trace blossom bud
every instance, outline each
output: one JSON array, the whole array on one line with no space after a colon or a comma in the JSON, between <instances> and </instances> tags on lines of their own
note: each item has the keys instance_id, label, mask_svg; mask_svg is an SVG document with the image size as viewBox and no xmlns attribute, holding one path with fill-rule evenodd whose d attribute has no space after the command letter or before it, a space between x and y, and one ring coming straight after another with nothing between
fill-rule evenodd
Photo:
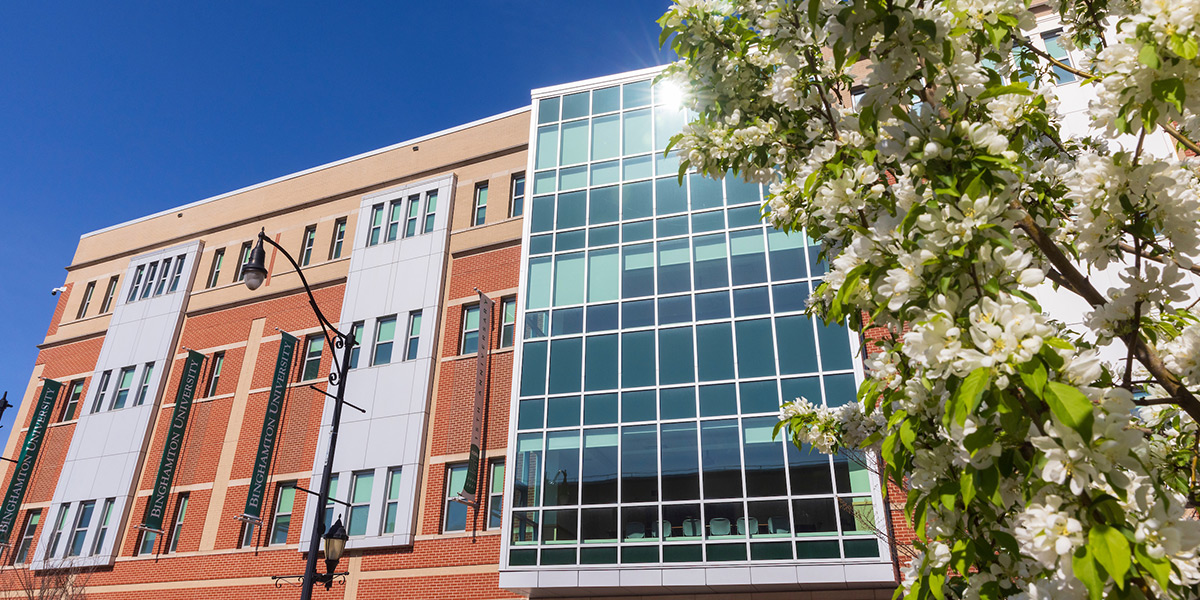
<instances>
[{"instance_id":1,"label":"blossom bud","mask_svg":"<svg viewBox=\"0 0 1200 600\"><path fill-rule=\"evenodd\" d=\"M927 157L934 157L941 153L942 148L941 145L936 142L931 141L927 143L924 147L924 152Z\"/></svg>"},{"instance_id":2,"label":"blossom bud","mask_svg":"<svg viewBox=\"0 0 1200 600\"><path fill-rule=\"evenodd\" d=\"M1038 268L1027 268L1020 272L1018 279L1018 283L1023 286L1030 287L1040 284L1044 279L1044 272Z\"/></svg>"}]
</instances>

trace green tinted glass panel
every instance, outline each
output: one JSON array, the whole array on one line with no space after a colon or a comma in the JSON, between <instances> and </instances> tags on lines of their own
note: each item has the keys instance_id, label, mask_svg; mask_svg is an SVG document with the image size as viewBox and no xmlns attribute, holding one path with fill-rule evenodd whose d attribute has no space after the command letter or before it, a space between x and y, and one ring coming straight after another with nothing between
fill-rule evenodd
<instances>
[{"instance_id":1,"label":"green tinted glass panel","mask_svg":"<svg viewBox=\"0 0 1200 600\"><path fill-rule=\"evenodd\" d=\"M533 549L515 549L510 551L509 565L514 566L531 566L536 565L537 559L537 551Z\"/></svg>"},{"instance_id":2,"label":"green tinted glass panel","mask_svg":"<svg viewBox=\"0 0 1200 600\"><path fill-rule=\"evenodd\" d=\"M617 394L602 394L586 396L584 402L584 425L592 425L616 423L618 419L618 411Z\"/></svg>"},{"instance_id":3,"label":"green tinted glass panel","mask_svg":"<svg viewBox=\"0 0 1200 600\"><path fill-rule=\"evenodd\" d=\"M615 564L617 561L617 547L604 547L602 548L584 548L580 549L580 564Z\"/></svg>"},{"instance_id":4,"label":"green tinted glass panel","mask_svg":"<svg viewBox=\"0 0 1200 600\"><path fill-rule=\"evenodd\" d=\"M701 386L699 390L700 410L700 416L710 416L731 415L737 413L737 401L735 387L732 383L712 386Z\"/></svg>"},{"instance_id":5,"label":"green tinted glass panel","mask_svg":"<svg viewBox=\"0 0 1200 600\"><path fill-rule=\"evenodd\" d=\"M540 398L528 399L519 401L518 416L518 430L537 429L543 427L543 412L544 400Z\"/></svg>"},{"instance_id":6,"label":"green tinted glass panel","mask_svg":"<svg viewBox=\"0 0 1200 600\"><path fill-rule=\"evenodd\" d=\"M728 322L697 326L698 367L698 373L700 381L711 381L734 378L734 359L732 345L732 327Z\"/></svg>"},{"instance_id":7,"label":"green tinted glass panel","mask_svg":"<svg viewBox=\"0 0 1200 600\"><path fill-rule=\"evenodd\" d=\"M730 232L730 247L732 280L734 285L761 283L767 280L765 245L762 229L755 229Z\"/></svg>"},{"instance_id":8,"label":"green tinted glass panel","mask_svg":"<svg viewBox=\"0 0 1200 600\"><path fill-rule=\"evenodd\" d=\"M569 95L563 97L562 104L562 119L565 120L586 116L589 114L589 92L585 91Z\"/></svg>"},{"instance_id":9,"label":"green tinted glass panel","mask_svg":"<svg viewBox=\"0 0 1200 600\"><path fill-rule=\"evenodd\" d=\"M653 177L653 160L651 154L635 157L622 160L622 179L627 181L632 180Z\"/></svg>"},{"instance_id":10,"label":"green tinted glass panel","mask_svg":"<svg viewBox=\"0 0 1200 600\"><path fill-rule=\"evenodd\" d=\"M725 177L725 183L727 198L727 204L734 205L748 203L758 203L762 201L759 192L759 185L756 183L748 183L741 178L731 173Z\"/></svg>"},{"instance_id":11,"label":"green tinted glass panel","mask_svg":"<svg viewBox=\"0 0 1200 600\"><path fill-rule=\"evenodd\" d=\"M840 558L840 552L837 540L820 540L818 541L804 541L796 542L797 559L832 559Z\"/></svg>"},{"instance_id":12,"label":"green tinted glass panel","mask_svg":"<svg viewBox=\"0 0 1200 600\"><path fill-rule=\"evenodd\" d=\"M582 374L582 339L578 338L554 340L551 346L549 386L548 390L550 394L580 391Z\"/></svg>"},{"instance_id":13,"label":"green tinted glass panel","mask_svg":"<svg viewBox=\"0 0 1200 600\"><path fill-rule=\"evenodd\" d=\"M357 504L365 503L370 501L373 484L373 473L366 473L364 474L356 474L354 480L352 503ZM456 490L462 490L461 486Z\"/></svg>"},{"instance_id":14,"label":"green tinted glass panel","mask_svg":"<svg viewBox=\"0 0 1200 600\"><path fill-rule=\"evenodd\" d=\"M688 175L688 180L690 187L691 206L692 210L700 210L718 207L723 204L721 181L713 179L697 174Z\"/></svg>"},{"instance_id":15,"label":"green tinted glass panel","mask_svg":"<svg viewBox=\"0 0 1200 600\"><path fill-rule=\"evenodd\" d=\"M663 547L663 562L699 562L703 561L702 548L699 544L690 545L671 545Z\"/></svg>"},{"instance_id":16,"label":"green tinted glass panel","mask_svg":"<svg viewBox=\"0 0 1200 600\"><path fill-rule=\"evenodd\" d=\"M280 487L279 489L277 501L277 513L292 513L295 493L295 488L291 486L287 486L285 487Z\"/></svg>"},{"instance_id":17,"label":"green tinted glass panel","mask_svg":"<svg viewBox=\"0 0 1200 600\"><path fill-rule=\"evenodd\" d=\"M642 332L626 333L621 335L622 349L622 387L630 387L655 385L655 345L654 334L651 330Z\"/></svg>"},{"instance_id":18,"label":"green tinted glass panel","mask_svg":"<svg viewBox=\"0 0 1200 600\"><path fill-rule=\"evenodd\" d=\"M693 238L693 253L695 285L696 289L704 289L728 286L728 268L726 254L725 236L721 234L715 235L701 236Z\"/></svg>"},{"instance_id":19,"label":"green tinted glass panel","mask_svg":"<svg viewBox=\"0 0 1200 600\"><path fill-rule=\"evenodd\" d=\"M549 170L536 173L534 177L533 194L542 194L553 193L556 189L557 176L555 170Z\"/></svg>"},{"instance_id":20,"label":"green tinted glass panel","mask_svg":"<svg viewBox=\"0 0 1200 600\"><path fill-rule=\"evenodd\" d=\"M576 189L586 187L587 183L588 170L586 166L579 166L575 167L564 168L560 170L559 189L565 190Z\"/></svg>"},{"instance_id":21,"label":"green tinted glass panel","mask_svg":"<svg viewBox=\"0 0 1200 600\"><path fill-rule=\"evenodd\" d=\"M626 109L649 105L651 101L651 80L646 80L638 82L626 84L623 86L623 98L622 107Z\"/></svg>"},{"instance_id":22,"label":"green tinted glass panel","mask_svg":"<svg viewBox=\"0 0 1200 600\"><path fill-rule=\"evenodd\" d=\"M818 323L817 331L823 370L839 370L854 368L850 351L848 330L842 324L822 325Z\"/></svg>"},{"instance_id":23,"label":"green tinted glass panel","mask_svg":"<svg viewBox=\"0 0 1200 600\"><path fill-rule=\"evenodd\" d=\"M619 153L620 121L620 115L614 114L592 119L592 161L603 160L617 157Z\"/></svg>"},{"instance_id":24,"label":"green tinted glass panel","mask_svg":"<svg viewBox=\"0 0 1200 600\"><path fill-rule=\"evenodd\" d=\"M825 387L825 402L828 407L834 407L839 406L856 401L857 389L853 374L847 373L848 374L830 375L823 376Z\"/></svg>"},{"instance_id":25,"label":"green tinted glass panel","mask_svg":"<svg viewBox=\"0 0 1200 600\"><path fill-rule=\"evenodd\" d=\"M539 100L538 111L539 115L538 122L540 124L551 123L559 119L560 97L552 97Z\"/></svg>"},{"instance_id":26,"label":"green tinted glass panel","mask_svg":"<svg viewBox=\"0 0 1200 600\"><path fill-rule=\"evenodd\" d=\"M692 418L696 416L696 393L694 388L690 387L664 389L659 392L661 417L663 419Z\"/></svg>"},{"instance_id":27,"label":"green tinted glass panel","mask_svg":"<svg viewBox=\"0 0 1200 600\"><path fill-rule=\"evenodd\" d=\"M707 544L708 561L713 562L740 561L746 560L746 546L743 544Z\"/></svg>"},{"instance_id":28,"label":"green tinted glass panel","mask_svg":"<svg viewBox=\"0 0 1200 600\"><path fill-rule=\"evenodd\" d=\"M653 214L652 186L650 181L622 185L622 210L621 219L628 220L648 217Z\"/></svg>"},{"instance_id":29,"label":"green tinted glass panel","mask_svg":"<svg viewBox=\"0 0 1200 600\"><path fill-rule=\"evenodd\" d=\"M657 214L662 215L683 212L687 210L687 201L685 188L679 185L676 177L660 178L655 181L655 188L657 199Z\"/></svg>"},{"instance_id":30,"label":"green tinted glass panel","mask_svg":"<svg viewBox=\"0 0 1200 600\"><path fill-rule=\"evenodd\" d=\"M651 138L651 113L649 109L623 113L623 141L622 148L625 155L646 153L652 151Z\"/></svg>"},{"instance_id":31,"label":"green tinted glass panel","mask_svg":"<svg viewBox=\"0 0 1200 600\"><path fill-rule=\"evenodd\" d=\"M592 91L592 113L595 114L610 112L620 109L621 97L621 88L616 86L605 88Z\"/></svg>"},{"instance_id":32,"label":"green tinted glass panel","mask_svg":"<svg viewBox=\"0 0 1200 600\"><path fill-rule=\"evenodd\" d=\"M626 546L621 548L621 563L654 563L659 562L658 549L657 545L642 545L640 546Z\"/></svg>"},{"instance_id":33,"label":"green tinted glass panel","mask_svg":"<svg viewBox=\"0 0 1200 600\"><path fill-rule=\"evenodd\" d=\"M654 420L656 416L655 393L649 389L643 391L625 392L621 394L621 422L637 422Z\"/></svg>"},{"instance_id":34,"label":"green tinted glass panel","mask_svg":"<svg viewBox=\"0 0 1200 600\"><path fill-rule=\"evenodd\" d=\"M792 545L787 542L777 542L773 543L763 543L751 544L751 560L790 560L792 557Z\"/></svg>"},{"instance_id":35,"label":"green tinted glass panel","mask_svg":"<svg viewBox=\"0 0 1200 600\"><path fill-rule=\"evenodd\" d=\"M557 199L557 217L556 228L563 229L584 226L585 220L587 205L587 194L583 191L560 194Z\"/></svg>"},{"instance_id":36,"label":"green tinted glass panel","mask_svg":"<svg viewBox=\"0 0 1200 600\"><path fill-rule=\"evenodd\" d=\"M736 322L737 344L737 358L740 377L753 377L775 375L775 361L771 323L770 319Z\"/></svg>"},{"instance_id":37,"label":"green tinted glass panel","mask_svg":"<svg viewBox=\"0 0 1200 600\"><path fill-rule=\"evenodd\" d=\"M618 221L619 216L618 188L613 186L591 190L589 224L594 225Z\"/></svg>"},{"instance_id":38,"label":"green tinted glass panel","mask_svg":"<svg viewBox=\"0 0 1200 600\"><path fill-rule=\"evenodd\" d=\"M580 120L562 124L562 132L560 158L560 164L567 165L579 163L587 161L588 139L588 120Z\"/></svg>"},{"instance_id":39,"label":"green tinted glass panel","mask_svg":"<svg viewBox=\"0 0 1200 600\"><path fill-rule=\"evenodd\" d=\"M547 400L547 407L546 428L579 426L581 398L576 396L552 398Z\"/></svg>"},{"instance_id":40,"label":"green tinted glass panel","mask_svg":"<svg viewBox=\"0 0 1200 600\"><path fill-rule=\"evenodd\" d=\"M600 302L618 299L619 256L617 248L607 248L600 250L593 250L588 253L588 277L587 298L589 302Z\"/></svg>"},{"instance_id":41,"label":"green tinted glass panel","mask_svg":"<svg viewBox=\"0 0 1200 600\"><path fill-rule=\"evenodd\" d=\"M539 169L556 167L559 129L557 125L547 126L539 127L537 133L537 150L535 164L535 168Z\"/></svg>"},{"instance_id":42,"label":"green tinted glass panel","mask_svg":"<svg viewBox=\"0 0 1200 600\"><path fill-rule=\"evenodd\" d=\"M689 383L695 380L692 332L691 326L682 328L659 330L659 372L661 385L668 385L682 383Z\"/></svg>"},{"instance_id":43,"label":"green tinted glass panel","mask_svg":"<svg viewBox=\"0 0 1200 600\"><path fill-rule=\"evenodd\" d=\"M622 267L622 298L631 298L650 295L654 293L654 253L652 244L642 244L623 248Z\"/></svg>"},{"instance_id":44,"label":"green tinted glass panel","mask_svg":"<svg viewBox=\"0 0 1200 600\"><path fill-rule=\"evenodd\" d=\"M529 342L524 344L523 351L521 382L521 396L528 396L545 394L546 385L545 378L546 374L547 342Z\"/></svg>"},{"instance_id":45,"label":"green tinted glass panel","mask_svg":"<svg viewBox=\"0 0 1200 600\"><path fill-rule=\"evenodd\" d=\"M741 413L748 414L767 412L778 412L780 405L779 396L775 380L745 382L739 385L741 401Z\"/></svg>"},{"instance_id":46,"label":"green tinted glass panel","mask_svg":"<svg viewBox=\"0 0 1200 600\"><path fill-rule=\"evenodd\" d=\"M528 272L527 295L527 308L532 309L545 308L549 306L550 302L551 278L551 257L540 257L530 259Z\"/></svg>"},{"instance_id":47,"label":"green tinted glass panel","mask_svg":"<svg viewBox=\"0 0 1200 600\"><path fill-rule=\"evenodd\" d=\"M594 186L611 184L619 181L620 177L620 166L619 161L614 160L606 162L593 164L591 167L591 180L590 185Z\"/></svg>"},{"instance_id":48,"label":"green tinted glass panel","mask_svg":"<svg viewBox=\"0 0 1200 600\"><path fill-rule=\"evenodd\" d=\"M584 289L583 282L585 257L583 252L557 256L555 260L554 306L582 303L584 296Z\"/></svg>"},{"instance_id":49,"label":"green tinted glass panel","mask_svg":"<svg viewBox=\"0 0 1200 600\"><path fill-rule=\"evenodd\" d=\"M531 230L534 232L551 231L554 227L555 198L552 196L533 197L532 204L532 209L530 213L531 225Z\"/></svg>"},{"instance_id":50,"label":"green tinted glass panel","mask_svg":"<svg viewBox=\"0 0 1200 600\"><path fill-rule=\"evenodd\" d=\"M844 540L846 554L846 558L871 558L879 556L879 551L878 542L874 539L865 539L861 540Z\"/></svg>"},{"instance_id":51,"label":"green tinted glass panel","mask_svg":"<svg viewBox=\"0 0 1200 600\"><path fill-rule=\"evenodd\" d=\"M806 315L797 315L776 319L776 339L778 344L780 369L783 374L809 373L817 371L816 348L811 320Z\"/></svg>"},{"instance_id":52,"label":"green tinted glass panel","mask_svg":"<svg viewBox=\"0 0 1200 600\"><path fill-rule=\"evenodd\" d=\"M616 335L587 337L586 347L585 390L590 390L612 389L617 387L618 339Z\"/></svg>"},{"instance_id":53,"label":"green tinted glass panel","mask_svg":"<svg viewBox=\"0 0 1200 600\"><path fill-rule=\"evenodd\" d=\"M689 243L686 238L659 242L658 247L658 273L659 293L664 294L691 290L691 261Z\"/></svg>"}]
</instances>

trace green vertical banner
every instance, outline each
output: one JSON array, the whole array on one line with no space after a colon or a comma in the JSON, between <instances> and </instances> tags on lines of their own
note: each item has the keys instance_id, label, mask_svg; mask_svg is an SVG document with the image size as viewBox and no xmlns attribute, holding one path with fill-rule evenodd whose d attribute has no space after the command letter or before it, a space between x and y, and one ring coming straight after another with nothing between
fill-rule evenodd
<instances>
[{"instance_id":1,"label":"green vertical banner","mask_svg":"<svg viewBox=\"0 0 1200 600\"><path fill-rule=\"evenodd\" d=\"M190 416L192 401L201 376L202 367L205 355L189 349L185 361L172 415L158 471L147 506L142 528L161 533L171 485L178 465L187 423Z\"/></svg>"},{"instance_id":2,"label":"green vertical banner","mask_svg":"<svg viewBox=\"0 0 1200 600\"><path fill-rule=\"evenodd\" d=\"M0 508L0 545L7 542L30 480L54 406L62 384L52 380L46 379L39 399L11 480Z\"/></svg>"},{"instance_id":3,"label":"green vertical banner","mask_svg":"<svg viewBox=\"0 0 1200 600\"><path fill-rule=\"evenodd\" d=\"M478 498L477 488L482 444L483 415L486 403L492 315L495 302L476 288L480 296L479 311L479 324L476 366L475 397L472 412L472 430L468 468L463 490L459 494L459 500L469 504L475 504Z\"/></svg>"},{"instance_id":4,"label":"green vertical banner","mask_svg":"<svg viewBox=\"0 0 1200 600\"><path fill-rule=\"evenodd\" d=\"M249 486L247 499L243 517L257 520L261 518L262 507L266 497L274 447L276 443L281 421L283 404L297 342L296 338L284 332L281 336L281 340L259 442Z\"/></svg>"}]
</instances>

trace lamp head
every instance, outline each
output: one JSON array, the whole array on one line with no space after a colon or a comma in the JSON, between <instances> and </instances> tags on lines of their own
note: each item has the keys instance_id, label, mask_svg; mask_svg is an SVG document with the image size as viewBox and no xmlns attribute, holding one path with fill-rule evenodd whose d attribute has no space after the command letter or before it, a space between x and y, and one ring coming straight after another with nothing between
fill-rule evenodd
<instances>
[{"instance_id":1,"label":"lamp head","mask_svg":"<svg viewBox=\"0 0 1200 600\"><path fill-rule=\"evenodd\" d=\"M261 286L265 279L267 272L265 265L265 253L262 240L264 233L260 232L258 241L251 251L248 262L242 267L242 273L246 286L251 290L256 290Z\"/></svg>"},{"instance_id":2,"label":"lamp head","mask_svg":"<svg viewBox=\"0 0 1200 600\"><path fill-rule=\"evenodd\" d=\"M330 573L334 572L337 564L342 556L349 536L339 517L333 525L329 528L324 537L325 553L325 558L328 570Z\"/></svg>"}]
</instances>

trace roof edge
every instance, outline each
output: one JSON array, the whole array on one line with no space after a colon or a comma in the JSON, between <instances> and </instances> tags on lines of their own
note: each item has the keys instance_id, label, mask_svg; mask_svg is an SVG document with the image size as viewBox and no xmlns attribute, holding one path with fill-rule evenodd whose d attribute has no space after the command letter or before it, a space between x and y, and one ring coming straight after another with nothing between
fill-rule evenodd
<instances>
[{"instance_id":1,"label":"roof edge","mask_svg":"<svg viewBox=\"0 0 1200 600\"><path fill-rule=\"evenodd\" d=\"M414 144L499 120L531 110L532 105L518 108L390 145L289 174L179 206L167 209L148 215L82 234L80 240L179 211L198 206L313 173L380 154Z\"/></svg>"}]
</instances>

